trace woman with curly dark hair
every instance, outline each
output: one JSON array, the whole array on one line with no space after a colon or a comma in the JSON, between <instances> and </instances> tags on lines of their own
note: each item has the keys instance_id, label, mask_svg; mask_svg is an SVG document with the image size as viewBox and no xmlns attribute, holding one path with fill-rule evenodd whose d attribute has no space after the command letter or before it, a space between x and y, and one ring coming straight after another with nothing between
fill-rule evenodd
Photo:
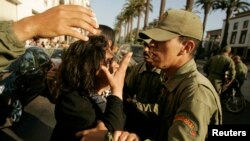
<instances>
[{"instance_id":1,"label":"woman with curly dark hair","mask_svg":"<svg viewBox=\"0 0 250 141\"><path fill-rule=\"evenodd\" d=\"M88 41L77 41L71 44L69 48L63 53L62 62L60 70L60 77L59 81L61 92L56 102L55 111L56 125L52 134L51 140L65 140L69 141L76 140L80 140L74 135L79 131L96 127L99 120L104 124L108 131L122 130L124 125L122 94L125 74L127 66L132 54L128 54L124 59L117 70L111 66L113 54L110 48L108 47L107 42L103 36L90 36ZM111 86L112 94L106 98L100 96L107 86ZM110 73L109 68L114 70L112 74Z\"/></svg>"}]
</instances>

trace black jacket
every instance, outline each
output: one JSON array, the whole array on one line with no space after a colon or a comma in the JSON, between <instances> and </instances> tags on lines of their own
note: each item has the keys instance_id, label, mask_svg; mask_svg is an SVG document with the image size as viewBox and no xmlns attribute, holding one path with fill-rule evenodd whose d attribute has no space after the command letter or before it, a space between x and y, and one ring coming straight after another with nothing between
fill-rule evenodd
<instances>
[{"instance_id":1,"label":"black jacket","mask_svg":"<svg viewBox=\"0 0 250 141\"><path fill-rule=\"evenodd\" d=\"M82 96L76 91L62 91L61 95L58 98L55 108L55 116L57 123L51 136L51 140L55 141L64 140L70 141L74 140L78 140L75 136L76 132L87 129L90 129L96 127L97 120L102 120L109 131L119 130L123 130L124 122L123 105L122 100L115 96L111 95L107 97L106 109L103 113L96 103L94 102L92 98L88 97Z\"/></svg>"}]
</instances>

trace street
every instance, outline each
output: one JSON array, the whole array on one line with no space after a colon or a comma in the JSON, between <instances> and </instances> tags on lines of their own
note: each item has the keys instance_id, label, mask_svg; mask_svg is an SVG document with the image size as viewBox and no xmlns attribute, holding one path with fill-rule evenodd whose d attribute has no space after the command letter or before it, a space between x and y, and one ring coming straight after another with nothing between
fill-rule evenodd
<instances>
[{"instance_id":1,"label":"street","mask_svg":"<svg viewBox=\"0 0 250 141\"><path fill-rule=\"evenodd\" d=\"M5 128L1 129L0 134L0 141L49 141L51 133L52 133L54 125L55 125L54 112L54 105L49 102L46 97L41 96L39 96L36 98L30 103L26 106L24 110L25 110L24 115L21 122L17 125L13 127ZM235 114L231 113L227 111L223 108L223 124L250 124L250 103L248 102L247 101L247 106L245 110L239 113ZM242 87L242 91L245 97L249 102L250 100L250 88L249 90L250 82L250 73L248 73L248 78L245 82L245 83ZM198 64L198 69L200 70L202 66Z\"/></svg>"}]
</instances>

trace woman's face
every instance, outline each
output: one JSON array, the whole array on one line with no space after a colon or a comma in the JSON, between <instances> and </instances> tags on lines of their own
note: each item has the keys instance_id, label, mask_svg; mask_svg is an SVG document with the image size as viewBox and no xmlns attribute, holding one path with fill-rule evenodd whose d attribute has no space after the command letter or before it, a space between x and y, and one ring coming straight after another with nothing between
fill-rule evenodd
<instances>
[{"instance_id":1,"label":"woman's face","mask_svg":"<svg viewBox=\"0 0 250 141\"><path fill-rule=\"evenodd\" d=\"M120 66L116 63L118 62L115 62L113 58L114 56L112 51L110 48L106 49L105 59L106 58L103 62L102 65L106 66L109 70L111 74L114 74L118 68ZM100 67L96 74L98 78L100 78L98 83L102 83L103 86L105 86L109 85L108 81L105 74L101 69Z\"/></svg>"}]
</instances>

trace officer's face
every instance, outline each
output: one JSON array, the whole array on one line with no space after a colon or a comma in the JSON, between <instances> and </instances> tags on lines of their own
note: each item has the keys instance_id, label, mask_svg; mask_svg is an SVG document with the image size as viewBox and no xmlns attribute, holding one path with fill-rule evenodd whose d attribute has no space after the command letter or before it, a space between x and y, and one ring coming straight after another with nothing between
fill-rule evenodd
<instances>
[{"instance_id":1,"label":"officer's face","mask_svg":"<svg viewBox=\"0 0 250 141\"><path fill-rule=\"evenodd\" d=\"M176 69L177 66L178 68L178 61L180 57L180 50L181 50L183 46L179 40L178 41L178 37L171 39L170 40L161 42L152 40L150 48L150 51L152 54L153 65L161 69L165 70L169 70Z\"/></svg>"},{"instance_id":2,"label":"officer's face","mask_svg":"<svg viewBox=\"0 0 250 141\"><path fill-rule=\"evenodd\" d=\"M152 57L152 55L149 50L150 46L149 48L149 44L145 43L144 44L144 52L143 53L145 61L149 62L147 63L152 63L151 55Z\"/></svg>"}]
</instances>

